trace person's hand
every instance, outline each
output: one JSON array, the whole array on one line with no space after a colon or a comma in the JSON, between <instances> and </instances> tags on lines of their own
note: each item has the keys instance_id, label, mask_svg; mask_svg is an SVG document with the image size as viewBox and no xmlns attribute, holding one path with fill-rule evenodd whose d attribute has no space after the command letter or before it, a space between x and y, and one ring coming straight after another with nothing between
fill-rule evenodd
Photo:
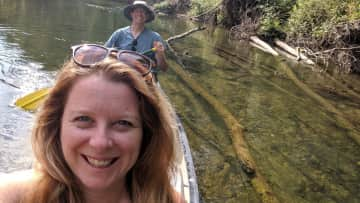
<instances>
[{"instance_id":1,"label":"person's hand","mask_svg":"<svg viewBox=\"0 0 360 203\"><path fill-rule=\"evenodd\" d=\"M153 47L157 50L155 51L158 52L163 53L165 51L165 47L164 46L160 41L156 41L153 43Z\"/></svg>"},{"instance_id":2,"label":"person's hand","mask_svg":"<svg viewBox=\"0 0 360 203\"><path fill-rule=\"evenodd\" d=\"M168 66L166 60L165 52L165 48L162 42L158 41L155 41L153 44L153 46L156 50L155 54L155 58L157 63L157 66L160 70L165 71L167 70Z\"/></svg>"}]
</instances>

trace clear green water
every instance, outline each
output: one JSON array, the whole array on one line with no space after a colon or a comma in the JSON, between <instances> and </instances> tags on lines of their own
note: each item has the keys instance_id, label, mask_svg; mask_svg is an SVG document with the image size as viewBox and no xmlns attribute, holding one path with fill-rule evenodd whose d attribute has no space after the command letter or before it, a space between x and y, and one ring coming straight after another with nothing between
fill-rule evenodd
<instances>
[{"instance_id":1,"label":"clear green water","mask_svg":"<svg viewBox=\"0 0 360 203\"><path fill-rule=\"evenodd\" d=\"M360 136L360 77L323 72L319 67L313 71L309 67L278 57L274 57L255 49L244 43L229 41L226 32L217 28L214 32L206 31L195 33L188 37L175 41L172 45L183 61L184 67L180 67L175 61L173 56L169 53L169 61L172 67L185 69L187 77L192 79L236 119L244 128L244 135L252 155L256 162L258 172L264 176L274 193L281 202L360 202L360 148L352 138ZM114 29L129 24L122 16L121 9L123 5L114 1L64 0L0 0L0 173L31 167L31 158L28 137L33 115L18 109L12 105L15 98L38 88L51 85L57 68L67 59L70 53L69 46L85 42L103 43ZM243 171L232 144L232 135L225 122L211 102L189 84L171 68L168 72L160 75L160 81L181 119L189 139L197 173L202 202L261 202L251 184L250 179ZM196 26L168 17L161 17L149 26L158 31L166 39Z\"/></svg>"}]
</instances>

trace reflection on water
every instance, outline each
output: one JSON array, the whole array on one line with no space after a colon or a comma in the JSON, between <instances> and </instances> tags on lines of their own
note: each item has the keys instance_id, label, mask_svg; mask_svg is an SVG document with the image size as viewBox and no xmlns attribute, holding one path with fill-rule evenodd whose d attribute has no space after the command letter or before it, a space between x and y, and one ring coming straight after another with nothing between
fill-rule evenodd
<instances>
[{"instance_id":1,"label":"reflection on water","mask_svg":"<svg viewBox=\"0 0 360 203\"><path fill-rule=\"evenodd\" d=\"M275 194L281 202L358 202L360 187L360 148L352 138L360 136L360 80L359 76L332 75L318 69L312 70L308 67L278 57L274 57L256 50L244 43L228 42L226 32L218 29L211 33L199 32L173 43L173 47L181 57L185 66L186 76L190 77L236 119L244 128L244 134L251 153L256 162L258 172L264 176ZM50 86L57 68L69 57L69 46L84 42L103 43L115 29L128 24L120 12L124 5L113 1L101 0L54 0L50 2L43 0L2 0L0 4L0 172L29 167L31 163L30 148L28 137L33 115L22 111L11 105L16 97L44 86ZM232 135L226 124L226 119L222 118L212 104L171 69L166 73L160 74L162 86L170 98L182 121L190 141L203 202L260 202L261 198L252 187L250 179L243 171L232 144ZM192 27L173 18L160 17L157 21L149 25L160 33L165 39L188 30ZM174 57L170 56L169 64L173 67L177 67Z\"/></svg>"}]
</instances>

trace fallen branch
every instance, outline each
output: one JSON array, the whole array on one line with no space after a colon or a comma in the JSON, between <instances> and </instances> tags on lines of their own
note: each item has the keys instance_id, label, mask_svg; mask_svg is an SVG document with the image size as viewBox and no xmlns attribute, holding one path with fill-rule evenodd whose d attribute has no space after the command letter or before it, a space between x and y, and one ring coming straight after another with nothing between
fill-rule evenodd
<instances>
[{"instance_id":1,"label":"fallen branch","mask_svg":"<svg viewBox=\"0 0 360 203\"><path fill-rule=\"evenodd\" d=\"M186 36L187 36L193 33L194 32L206 29L206 27L202 26L198 26L200 27L194 28L184 33L177 35L171 37L166 40L167 43L170 43L171 41L183 38Z\"/></svg>"},{"instance_id":2,"label":"fallen branch","mask_svg":"<svg viewBox=\"0 0 360 203\"><path fill-rule=\"evenodd\" d=\"M257 45L263 48L261 49L263 50L275 56L276 56L280 55L267 43L262 40L256 36L252 36L251 35L250 40L253 42Z\"/></svg>"},{"instance_id":3,"label":"fallen branch","mask_svg":"<svg viewBox=\"0 0 360 203\"><path fill-rule=\"evenodd\" d=\"M250 45L263 51L264 52L272 54L272 53L268 51L268 50L261 46L256 43L255 43L251 41L249 43Z\"/></svg>"},{"instance_id":4,"label":"fallen branch","mask_svg":"<svg viewBox=\"0 0 360 203\"><path fill-rule=\"evenodd\" d=\"M279 40L280 39L275 39L274 42L277 46L281 48L287 52L297 57L296 60L301 60L305 62L307 64L311 65L315 65L315 63L313 61L303 54L301 52L299 46L296 50L288 45L284 42Z\"/></svg>"}]
</instances>

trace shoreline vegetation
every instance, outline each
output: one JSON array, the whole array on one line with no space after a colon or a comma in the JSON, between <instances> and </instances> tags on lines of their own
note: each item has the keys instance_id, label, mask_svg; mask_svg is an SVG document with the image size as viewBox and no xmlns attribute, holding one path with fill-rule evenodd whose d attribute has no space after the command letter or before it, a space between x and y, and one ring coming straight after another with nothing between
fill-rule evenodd
<instances>
[{"instance_id":1,"label":"shoreline vegetation","mask_svg":"<svg viewBox=\"0 0 360 203\"><path fill-rule=\"evenodd\" d=\"M340 2L337 0L276 0L272 1L262 0L177 0L151 0L157 12L164 13L170 15L180 15L199 23L199 27L216 26L221 26L226 28L230 31L229 40L238 41L249 41L250 44L264 51L274 55L282 55L311 66L319 65L327 68L330 64L335 66L335 72L360 74L360 5L358 0L345 0Z\"/></svg>"}]
</instances>

